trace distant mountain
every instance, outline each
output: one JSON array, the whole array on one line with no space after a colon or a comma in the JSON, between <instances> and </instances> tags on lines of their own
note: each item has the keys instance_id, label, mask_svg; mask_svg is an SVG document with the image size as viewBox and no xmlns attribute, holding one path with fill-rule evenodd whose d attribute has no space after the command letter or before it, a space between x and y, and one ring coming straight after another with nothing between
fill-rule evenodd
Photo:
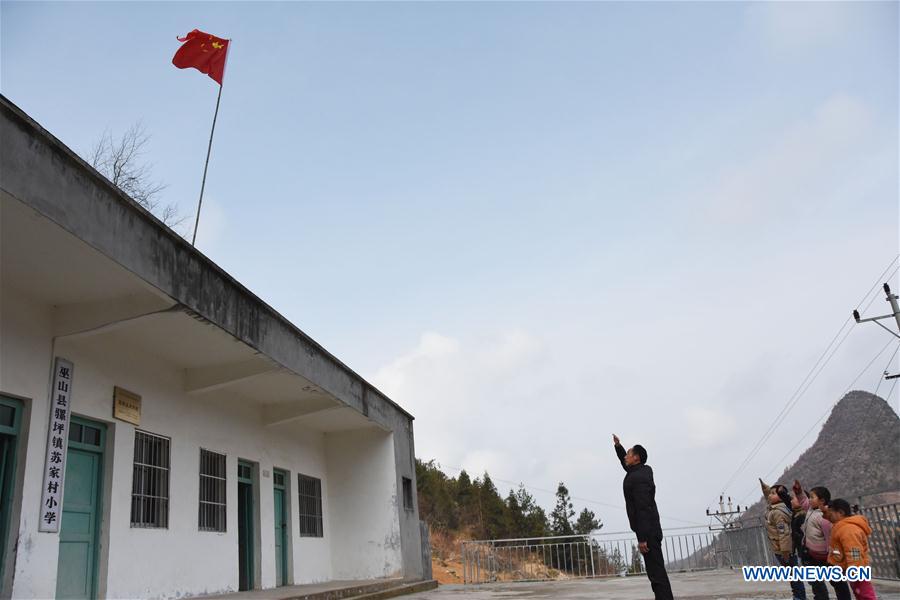
<instances>
[{"instance_id":1,"label":"distant mountain","mask_svg":"<svg viewBox=\"0 0 900 600\"><path fill-rule=\"evenodd\" d=\"M790 488L794 480L798 479L806 490L816 486L826 486L831 492L832 498L845 498L853 505L861 497L865 506L900 501L900 418L883 398L864 391L850 391L836 404L813 445L779 476L765 482L770 485L780 483ZM759 501L748 509L742 519L754 518L763 515L765 505L760 491Z\"/></svg>"}]
</instances>

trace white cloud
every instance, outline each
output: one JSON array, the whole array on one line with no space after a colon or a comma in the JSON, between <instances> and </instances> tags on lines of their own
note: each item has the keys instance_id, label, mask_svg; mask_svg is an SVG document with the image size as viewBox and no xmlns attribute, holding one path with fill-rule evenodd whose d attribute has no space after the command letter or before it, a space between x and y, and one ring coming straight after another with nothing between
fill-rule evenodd
<instances>
[{"instance_id":1,"label":"white cloud","mask_svg":"<svg viewBox=\"0 0 900 600\"><path fill-rule=\"evenodd\" d=\"M539 355L541 348L540 342L534 337L522 330L518 330L505 333L492 345L488 345L480 353L480 361L489 369L501 371L510 371L528 363Z\"/></svg>"},{"instance_id":2,"label":"white cloud","mask_svg":"<svg viewBox=\"0 0 900 600\"><path fill-rule=\"evenodd\" d=\"M209 255L226 232L228 224L227 217L224 209L215 199L205 198L201 210L197 233L196 246L203 253ZM188 239L193 230L193 220L196 216L195 212L191 216Z\"/></svg>"},{"instance_id":3,"label":"white cloud","mask_svg":"<svg viewBox=\"0 0 900 600\"><path fill-rule=\"evenodd\" d=\"M737 427L736 419L731 415L719 410L693 406L685 410L684 417L688 434L687 439L690 445L696 448L712 448L720 445L730 440L734 440Z\"/></svg>"},{"instance_id":4,"label":"white cloud","mask_svg":"<svg viewBox=\"0 0 900 600\"><path fill-rule=\"evenodd\" d=\"M765 2L748 5L748 18L751 26L759 31L764 40L773 51L778 53L816 50L823 46L841 41L853 27L853 20L856 13L851 3L833 2Z\"/></svg>"},{"instance_id":5,"label":"white cloud","mask_svg":"<svg viewBox=\"0 0 900 600\"><path fill-rule=\"evenodd\" d=\"M716 220L744 224L768 218L811 214L843 197L850 181L861 179L862 167L882 150L874 143L873 115L864 102L849 95L835 95L816 107L811 115L776 133L748 159L725 168L708 194L710 202L709 211Z\"/></svg>"},{"instance_id":6,"label":"white cloud","mask_svg":"<svg viewBox=\"0 0 900 600\"><path fill-rule=\"evenodd\" d=\"M513 330L465 342L434 332L425 332L416 347L378 370L372 378L374 384L416 416L417 455L424 458L435 457L453 467L462 466L478 475L486 469L498 475L511 471L512 459L504 449L502 424L507 423L511 428L528 431L522 415L539 404L540 386L536 385L536 363L543 351L540 341L524 330Z\"/></svg>"},{"instance_id":7,"label":"white cloud","mask_svg":"<svg viewBox=\"0 0 900 600\"><path fill-rule=\"evenodd\" d=\"M462 460L460 467L464 469L473 477L479 477L486 471L494 474L491 478L507 473L511 473L514 469L513 458L505 453L486 449L478 449L471 452L467 452ZM503 496L504 485L494 482L500 492Z\"/></svg>"}]
</instances>

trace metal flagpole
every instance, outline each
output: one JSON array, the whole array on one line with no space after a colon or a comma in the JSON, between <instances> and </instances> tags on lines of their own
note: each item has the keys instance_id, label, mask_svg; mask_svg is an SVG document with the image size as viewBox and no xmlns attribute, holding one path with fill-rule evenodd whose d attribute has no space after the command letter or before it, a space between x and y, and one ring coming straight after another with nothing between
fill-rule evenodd
<instances>
[{"instance_id":1,"label":"metal flagpole","mask_svg":"<svg viewBox=\"0 0 900 600\"><path fill-rule=\"evenodd\" d=\"M216 107L214 115L206 160L204 170L203 177L195 222L195 226L192 238L192 246L195 246L199 217L202 204L202 200L205 187L205 183L213 138L216 122L222 91L223 84L220 84L220 89L218 93Z\"/></svg>"}]
</instances>

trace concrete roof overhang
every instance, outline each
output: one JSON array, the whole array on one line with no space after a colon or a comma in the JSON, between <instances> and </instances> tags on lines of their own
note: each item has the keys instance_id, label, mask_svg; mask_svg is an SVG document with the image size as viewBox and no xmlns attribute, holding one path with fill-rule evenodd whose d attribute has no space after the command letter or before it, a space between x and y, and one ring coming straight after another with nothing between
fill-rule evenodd
<instances>
[{"instance_id":1,"label":"concrete roof overhang","mask_svg":"<svg viewBox=\"0 0 900 600\"><path fill-rule=\"evenodd\" d=\"M185 370L185 391L200 395L225 386L237 396L264 398L264 421L268 426L300 421L323 432L375 425L391 430L411 416L127 196L5 98L0 95L0 181L2 261L0 284L20 289L37 301L54 306L55 334L63 337L91 336L135 344Z\"/></svg>"}]
</instances>

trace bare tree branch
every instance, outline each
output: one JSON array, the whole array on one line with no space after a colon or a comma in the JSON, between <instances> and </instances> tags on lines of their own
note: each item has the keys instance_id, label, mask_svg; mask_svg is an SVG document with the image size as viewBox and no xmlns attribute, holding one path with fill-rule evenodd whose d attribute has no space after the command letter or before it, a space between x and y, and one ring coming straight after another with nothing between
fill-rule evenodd
<instances>
[{"instance_id":1,"label":"bare tree branch","mask_svg":"<svg viewBox=\"0 0 900 600\"><path fill-rule=\"evenodd\" d=\"M183 223L187 217L180 215L176 204L172 203L162 205L159 196L167 186L152 179L151 166L141 161L145 147L151 139L141 123L137 121L120 138L115 139L107 130L94 145L89 155L89 163L121 190L173 229Z\"/></svg>"}]
</instances>

